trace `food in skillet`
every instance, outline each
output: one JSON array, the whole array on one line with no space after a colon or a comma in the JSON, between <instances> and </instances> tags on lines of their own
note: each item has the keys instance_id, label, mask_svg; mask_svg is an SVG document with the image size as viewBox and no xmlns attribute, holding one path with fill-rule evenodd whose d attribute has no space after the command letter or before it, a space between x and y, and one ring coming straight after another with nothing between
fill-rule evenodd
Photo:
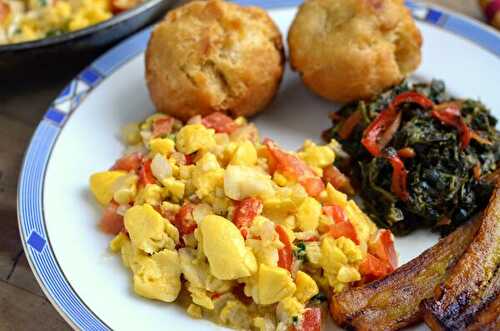
<instances>
[{"instance_id":1,"label":"food in skillet","mask_svg":"<svg viewBox=\"0 0 500 331\"><path fill-rule=\"evenodd\" d=\"M129 145L126 155L117 161L109 170L93 174L90 179L90 188L99 203L106 207L101 222L102 230L115 236L110 245L112 250L121 254L124 265L132 270L134 291L144 297L167 302L178 301L184 304L189 314L196 318L204 317L224 325L239 329L319 330L321 322L321 304L331 292L339 292L362 280L382 277L396 268L397 258L390 230L379 230L354 202L321 178L336 157L331 144L321 147L307 140L300 152L287 152L271 140L259 141L257 129L240 117L234 120L219 112L203 117L197 116L184 123L167 115L157 113L139 125L128 125L124 131L125 140Z\"/></svg>"},{"instance_id":2,"label":"food in skillet","mask_svg":"<svg viewBox=\"0 0 500 331\"><path fill-rule=\"evenodd\" d=\"M82 29L109 19L114 15L134 7L144 0L0 0L0 44L18 43L40 39Z\"/></svg>"},{"instance_id":3,"label":"food in skillet","mask_svg":"<svg viewBox=\"0 0 500 331\"><path fill-rule=\"evenodd\" d=\"M291 26L288 36L291 67L300 74L305 84L313 91L323 97L336 102L347 102L372 97L397 84L417 68L421 60L421 51L422 37L409 11L404 5L403 0L306 0L301 6Z\"/></svg>"},{"instance_id":4,"label":"food in skillet","mask_svg":"<svg viewBox=\"0 0 500 331\"><path fill-rule=\"evenodd\" d=\"M146 77L151 98L157 110L185 120L196 115L204 116L217 111L228 113L238 116L250 116L264 109L272 100L280 84L284 69L284 57L281 34L269 15L262 8L252 7L243 7L237 4L216 0L194 1L169 12L163 21L153 31L146 53Z\"/></svg>"},{"instance_id":5,"label":"food in skillet","mask_svg":"<svg viewBox=\"0 0 500 331\"><path fill-rule=\"evenodd\" d=\"M338 112L332 114L333 128L325 132L325 138L336 138L351 157L347 162L352 167L351 176L358 181L360 193L370 216L382 227L387 227L400 234L407 233L418 227L431 227L447 232L469 219L474 214L484 208L494 187L486 179L495 170L500 159L500 136L495 127L497 121L485 106L478 101L453 99L447 96L444 84L438 80L428 84L402 84L368 101L360 101L346 105Z\"/></svg>"}]
</instances>

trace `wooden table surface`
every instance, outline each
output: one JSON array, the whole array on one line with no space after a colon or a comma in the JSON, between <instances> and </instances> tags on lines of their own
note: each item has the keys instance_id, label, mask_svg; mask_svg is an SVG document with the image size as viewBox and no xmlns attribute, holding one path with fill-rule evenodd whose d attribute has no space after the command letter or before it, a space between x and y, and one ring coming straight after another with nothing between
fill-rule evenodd
<instances>
[{"instance_id":1,"label":"wooden table surface","mask_svg":"<svg viewBox=\"0 0 500 331\"><path fill-rule=\"evenodd\" d=\"M0 245L0 330L66 330L70 328L51 305L44 295L34 277L23 252L22 245L19 238L16 208L17 181L23 156L32 134L51 101L68 81L82 69L78 63L69 67L42 79L38 77L25 77L22 82L11 82L3 81L0 72L0 232L1 236ZM478 19L483 19L476 0L434 0L429 2L453 9Z\"/></svg>"}]
</instances>

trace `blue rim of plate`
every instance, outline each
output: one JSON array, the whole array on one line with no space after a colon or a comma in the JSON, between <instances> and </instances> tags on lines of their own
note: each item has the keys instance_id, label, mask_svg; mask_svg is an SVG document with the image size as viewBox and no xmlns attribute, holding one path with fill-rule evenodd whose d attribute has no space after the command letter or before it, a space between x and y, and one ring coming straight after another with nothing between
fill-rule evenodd
<instances>
[{"instance_id":1,"label":"blue rim of plate","mask_svg":"<svg viewBox=\"0 0 500 331\"><path fill-rule=\"evenodd\" d=\"M112 330L109 326L94 313L79 296L68 281L56 258L52 248L46 227L43 205L43 191L45 174L52 150L66 121L89 93L116 70L140 54L145 50L151 31L151 27L132 36L100 57L67 85L51 105L36 129L24 158L18 185L18 218L20 234L28 261L44 293L67 322L75 329L88 330ZM432 6L406 1L406 5L411 11L415 19L437 26L471 41L500 58L500 34L491 28L466 17ZM260 6L267 9L294 7L303 2L299 0L241 0L235 2L245 5Z\"/></svg>"}]
</instances>

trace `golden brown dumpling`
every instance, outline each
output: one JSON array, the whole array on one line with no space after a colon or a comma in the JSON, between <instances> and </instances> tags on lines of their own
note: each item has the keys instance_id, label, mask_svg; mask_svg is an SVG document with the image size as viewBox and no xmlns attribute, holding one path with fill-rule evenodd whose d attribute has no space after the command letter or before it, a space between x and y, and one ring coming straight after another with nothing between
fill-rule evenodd
<instances>
[{"instance_id":1,"label":"golden brown dumpling","mask_svg":"<svg viewBox=\"0 0 500 331\"><path fill-rule=\"evenodd\" d=\"M332 101L345 102L371 97L396 84L417 68L421 60L421 51L422 37L409 12L404 6L403 0L306 0L299 10L290 29L288 37L291 64L294 69L300 73L305 84L316 93Z\"/></svg>"},{"instance_id":2,"label":"golden brown dumpling","mask_svg":"<svg viewBox=\"0 0 500 331\"><path fill-rule=\"evenodd\" d=\"M278 88L283 75L284 59L281 34L271 19L263 9L243 6L218 0L192 2L169 12L165 18L153 31L146 54L146 77L150 93L157 110L185 120L195 115L206 115L215 111L219 111L238 116L249 116L264 109L272 99Z\"/></svg>"}]
</instances>

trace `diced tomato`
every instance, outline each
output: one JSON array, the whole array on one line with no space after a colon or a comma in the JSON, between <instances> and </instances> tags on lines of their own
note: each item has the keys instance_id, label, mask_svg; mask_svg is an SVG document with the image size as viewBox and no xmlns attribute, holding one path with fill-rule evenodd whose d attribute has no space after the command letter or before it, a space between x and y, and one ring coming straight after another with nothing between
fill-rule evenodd
<instances>
[{"instance_id":1,"label":"diced tomato","mask_svg":"<svg viewBox=\"0 0 500 331\"><path fill-rule=\"evenodd\" d=\"M309 237L303 240L305 242L312 242L319 241L319 237L315 236L310 236L312 237Z\"/></svg>"},{"instance_id":2,"label":"diced tomato","mask_svg":"<svg viewBox=\"0 0 500 331\"><path fill-rule=\"evenodd\" d=\"M321 178L317 177L309 177L303 179L299 181L309 195L313 197L316 197L324 190L325 186Z\"/></svg>"},{"instance_id":3,"label":"diced tomato","mask_svg":"<svg viewBox=\"0 0 500 331\"><path fill-rule=\"evenodd\" d=\"M366 280L369 281L382 277L392 272L391 268L389 263L376 257L369 253L368 252L366 257L359 266L359 270L362 275L365 276Z\"/></svg>"},{"instance_id":4,"label":"diced tomato","mask_svg":"<svg viewBox=\"0 0 500 331\"><path fill-rule=\"evenodd\" d=\"M398 259L396 251L394 246L394 242L393 237L391 231L385 229L381 229L378 233L375 241L369 248L369 250L372 254L380 259L388 262L390 266L392 271L396 269L398 264Z\"/></svg>"},{"instance_id":5,"label":"diced tomato","mask_svg":"<svg viewBox=\"0 0 500 331\"><path fill-rule=\"evenodd\" d=\"M118 14L122 12L126 11L136 6L139 2L139 0L111 0L111 10L114 14Z\"/></svg>"},{"instance_id":6,"label":"diced tomato","mask_svg":"<svg viewBox=\"0 0 500 331\"><path fill-rule=\"evenodd\" d=\"M148 184L154 184L156 181L151 169L151 166L152 160L146 160L142 165L139 171L139 186L145 186Z\"/></svg>"},{"instance_id":7,"label":"diced tomato","mask_svg":"<svg viewBox=\"0 0 500 331\"><path fill-rule=\"evenodd\" d=\"M324 214L331 217L335 222L336 223L348 222L348 219L344 211L340 206L333 204L328 204L323 206L323 210Z\"/></svg>"},{"instance_id":8,"label":"diced tomato","mask_svg":"<svg viewBox=\"0 0 500 331\"><path fill-rule=\"evenodd\" d=\"M127 155L116 161L114 165L112 166L111 170L136 171L138 171L141 166L143 161L143 157L142 154L138 153L133 153L128 155Z\"/></svg>"},{"instance_id":9,"label":"diced tomato","mask_svg":"<svg viewBox=\"0 0 500 331\"><path fill-rule=\"evenodd\" d=\"M343 122L342 126L338 132L339 137L343 139L348 139L352 132L355 128L360 122L362 118L362 113L358 110L354 112Z\"/></svg>"},{"instance_id":10,"label":"diced tomato","mask_svg":"<svg viewBox=\"0 0 500 331\"><path fill-rule=\"evenodd\" d=\"M195 161L196 153L192 153L194 154L188 154L184 155L185 157L185 164L187 165L191 165L195 163Z\"/></svg>"},{"instance_id":11,"label":"diced tomato","mask_svg":"<svg viewBox=\"0 0 500 331\"><path fill-rule=\"evenodd\" d=\"M250 197L236 203L234 212L233 217L233 223L239 228L243 235L246 239L248 233L247 229L251 226L253 219L262 211L263 205L261 201L256 198Z\"/></svg>"},{"instance_id":12,"label":"diced tomato","mask_svg":"<svg viewBox=\"0 0 500 331\"><path fill-rule=\"evenodd\" d=\"M211 299L214 300L218 299L221 295L220 293L215 292L211 295Z\"/></svg>"},{"instance_id":13,"label":"diced tomato","mask_svg":"<svg viewBox=\"0 0 500 331\"><path fill-rule=\"evenodd\" d=\"M392 154L388 154L384 157L391 163L393 169L392 176L391 187L391 191L399 198L404 201L409 200L409 193L407 187L407 181L408 173L403 162L396 153Z\"/></svg>"},{"instance_id":14,"label":"diced tomato","mask_svg":"<svg viewBox=\"0 0 500 331\"><path fill-rule=\"evenodd\" d=\"M100 227L103 232L116 235L117 234L124 229L124 225L123 216L117 213L117 209L119 205L116 202L112 201L107 207L104 212L100 221Z\"/></svg>"},{"instance_id":15,"label":"diced tomato","mask_svg":"<svg viewBox=\"0 0 500 331\"><path fill-rule=\"evenodd\" d=\"M215 112L207 116L202 119L202 123L205 127L214 129L218 133L231 133L238 128L238 125L228 116L220 112Z\"/></svg>"},{"instance_id":16,"label":"diced tomato","mask_svg":"<svg viewBox=\"0 0 500 331\"><path fill-rule=\"evenodd\" d=\"M320 331L321 329L321 309L319 308L307 308L304 312L302 321L300 325L298 326L292 326L290 329L294 331Z\"/></svg>"},{"instance_id":17,"label":"diced tomato","mask_svg":"<svg viewBox=\"0 0 500 331\"><path fill-rule=\"evenodd\" d=\"M6 20L10 13L10 5L2 0L0 0L0 25L4 21Z\"/></svg>"},{"instance_id":18,"label":"diced tomato","mask_svg":"<svg viewBox=\"0 0 500 331\"><path fill-rule=\"evenodd\" d=\"M329 233L332 237L336 239L341 237L345 237L352 240L354 243L358 244L360 243L355 229L351 222L349 221L345 221L347 222L341 222L333 224L330 225Z\"/></svg>"},{"instance_id":19,"label":"diced tomato","mask_svg":"<svg viewBox=\"0 0 500 331\"><path fill-rule=\"evenodd\" d=\"M352 195L354 194L354 190L347 176L346 176L336 167L332 165L323 168L323 179L326 183L330 183L334 188L347 194Z\"/></svg>"},{"instance_id":20,"label":"diced tomato","mask_svg":"<svg viewBox=\"0 0 500 331\"><path fill-rule=\"evenodd\" d=\"M197 224L194 219L192 213L193 209L193 205L189 203L185 203L181 208L175 217L174 224L182 235L193 233L196 228L197 228Z\"/></svg>"},{"instance_id":21,"label":"diced tomato","mask_svg":"<svg viewBox=\"0 0 500 331\"><path fill-rule=\"evenodd\" d=\"M267 159L268 169L269 173L272 174L277 170L277 166L278 162L273 153L267 148L264 151L265 158Z\"/></svg>"},{"instance_id":22,"label":"diced tomato","mask_svg":"<svg viewBox=\"0 0 500 331\"><path fill-rule=\"evenodd\" d=\"M277 170L287 177L297 180L305 189L308 194L314 197L318 195L324 188L324 184L320 178L316 176L310 167L303 161L297 157L280 149L280 148L275 145L273 141L269 139L265 139L264 142L267 148L269 171L272 173Z\"/></svg>"},{"instance_id":23,"label":"diced tomato","mask_svg":"<svg viewBox=\"0 0 500 331\"><path fill-rule=\"evenodd\" d=\"M280 241L284 244L284 247L278 250L278 266L287 270L290 271L293 263L292 245L291 244L288 235L285 229L280 225L278 224L274 227L279 236Z\"/></svg>"},{"instance_id":24,"label":"diced tomato","mask_svg":"<svg viewBox=\"0 0 500 331\"><path fill-rule=\"evenodd\" d=\"M395 97L386 109L380 112L380 113L365 130L361 141L363 145L373 156L377 157L382 155L382 151L392 138L399 125L394 125L400 118L398 107L405 103L415 103L425 109L432 107L434 105L432 101L419 93L413 92L404 92ZM389 133L385 133L389 130Z\"/></svg>"},{"instance_id":25,"label":"diced tomato","mask_svg":"<svg viewBox=\"0 0 500 331\"><path fill-rule=\"evenodd\" d=\"M470 143L472 135L472 131L466 124L461 115L460 109L458 104L454 103L445 103L447 104L442 104L435 107L431 114L435 118L444 124L456 128L459 134L460 138L460 145L461 149L466 149Z\"/></svg>"},{"instance_id":26,"label":"diced tomato","mask_svg":"<svg viewBox=\"0 0 500 331\"><path fill-rule=\"evenodd\" d=\"M152 133L153 137L157 137L167 135L172 131L172 129L174 122L174 118L169 116L164 116L166 117L161 117L154 120L152 124Z\"/></svg>"},{"instance_id":27,"label":"diced tomato","mask_svg":"<svg viewBox=\"0 0 500 331\"><path fill-rule=\"evenodd\" d=\"M271 139L265 139L263 142L274 159L276 163L276 169L282 173L286 176L295 179L299 179L305 177L311 177L315 176L314 172L309 168L305 162L301 160L297 157L282 150L278 147L275 144Z\"/></svg>"}]
</instances>

